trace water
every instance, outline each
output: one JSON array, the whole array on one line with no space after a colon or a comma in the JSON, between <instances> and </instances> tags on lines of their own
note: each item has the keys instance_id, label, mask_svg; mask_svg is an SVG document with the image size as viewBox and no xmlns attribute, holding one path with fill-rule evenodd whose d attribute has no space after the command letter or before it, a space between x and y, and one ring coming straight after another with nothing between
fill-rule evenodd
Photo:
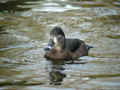
<instances>
[{"instance_id":1,"label":"water","mask_svg":"<svg viewBox=\"0 0 120 90\"><path fill-rule=\"evenodd\" d=\"M82 1L76 0L19 0L21 1L15 0L1 0L0 3L0 63L0 90L51 90L110 90L120 90L120 47L119 49L120 43L120 9L120 0L103 0L99 1L95 0L91 1L87 0ZM45 53L43 49L47 43L49 38L49 33L52 28L56 25L62 27L67 37L74 38L78 38L85 41L88 44L94 46L94 48L90 50L89 55L85 57L81 57L81 60L75 61L74 63L61 61L53 62L47 60L43 57Z\"/></svg>"}]
</instances>

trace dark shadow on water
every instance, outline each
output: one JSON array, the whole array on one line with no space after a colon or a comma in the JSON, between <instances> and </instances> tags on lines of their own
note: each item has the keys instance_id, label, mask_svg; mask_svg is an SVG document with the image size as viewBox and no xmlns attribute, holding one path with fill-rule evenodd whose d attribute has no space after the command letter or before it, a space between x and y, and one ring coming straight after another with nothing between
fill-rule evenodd
<instances>
[{"instance_id":1,"label":"dark shadow on water","mask_svg":"<svg viewBox=\"0 0 120 90\"><path fill-rule=\"evenodd\" d=\"M18 7L18 5L29 5L31 4L27 4L24 2L35 1L33 2L37 1L41 1L39 0L13 0L15 1L10 0L6 2L4 2L4 3L0 1L0 12L2 12L6 11L10 13L14 13L16 11L25 11L30 9L32 8L26 8ZM42 0L42 1L43 1L44 0Z\"/></svg>"}]
</instances>

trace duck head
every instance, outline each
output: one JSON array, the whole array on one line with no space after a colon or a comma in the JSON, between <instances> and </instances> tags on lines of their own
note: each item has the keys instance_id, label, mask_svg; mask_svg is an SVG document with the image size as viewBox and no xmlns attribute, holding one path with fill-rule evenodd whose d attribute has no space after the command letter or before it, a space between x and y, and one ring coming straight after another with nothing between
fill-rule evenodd
<instances>
[{"instance_id":1,"label":"duck head","mask_svg":"<svg viewBox=\"0 0 120 90\"><path fill-rule=\"evenodd\" d=\"M60 27L55 27L51 30L50 35L50 39L48 44L45 48L45 51L48 51L52 49L53 47L57 49L58 50L60 50L64 48L65 42L65 35L63 31Z\"/></svg>"}]
</instances>

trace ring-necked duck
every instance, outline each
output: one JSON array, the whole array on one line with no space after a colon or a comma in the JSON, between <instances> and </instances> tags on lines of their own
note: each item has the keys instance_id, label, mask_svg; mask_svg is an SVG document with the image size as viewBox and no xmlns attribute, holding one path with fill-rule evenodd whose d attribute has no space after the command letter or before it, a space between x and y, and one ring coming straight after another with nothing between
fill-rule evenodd
<instances>
[{"instance_id":1,"label":"ring-necked duck","mask_svg":"<svg viewBox=\"0 0 120 90\"><path fill-rule=\"evenodd\" d=\"M44 56L45 58L55 60L61 60L59 59L67 60L76 59L82 56L87 56L88 54L89 49L92 48L92 47L85 44L84 41L77 39L66 38L64 33L63 30L59 27L54 27L50 33L50 39L48 45L45 49L45 51L47 51Z\"/></svg>"}]
</instances>

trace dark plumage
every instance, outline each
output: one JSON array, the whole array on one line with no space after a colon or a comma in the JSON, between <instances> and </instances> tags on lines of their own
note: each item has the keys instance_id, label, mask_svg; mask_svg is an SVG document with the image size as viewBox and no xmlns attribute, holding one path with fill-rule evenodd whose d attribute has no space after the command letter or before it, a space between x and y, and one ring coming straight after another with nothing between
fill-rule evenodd
<instances>
[{"instance_id":1,"label":"dark plumage","mask_svg":"<svg viewBox=\"0 0 120 90\"><path fill-rule=\"evenodd\" d=\"M65 38L65 35L63 31L60 27L55 27L55 29L54 27L50 33L50 39L48 45L45 49L47 52L45 54L45 58L55 60L65 59L64 60L76 59L82 56L87 56L88 54L89 49L92 48L92 47L85 44L84 41L77 39L75 39ZM49 46L49 50L48 48Z\"/></svg>"}]
</instances>

